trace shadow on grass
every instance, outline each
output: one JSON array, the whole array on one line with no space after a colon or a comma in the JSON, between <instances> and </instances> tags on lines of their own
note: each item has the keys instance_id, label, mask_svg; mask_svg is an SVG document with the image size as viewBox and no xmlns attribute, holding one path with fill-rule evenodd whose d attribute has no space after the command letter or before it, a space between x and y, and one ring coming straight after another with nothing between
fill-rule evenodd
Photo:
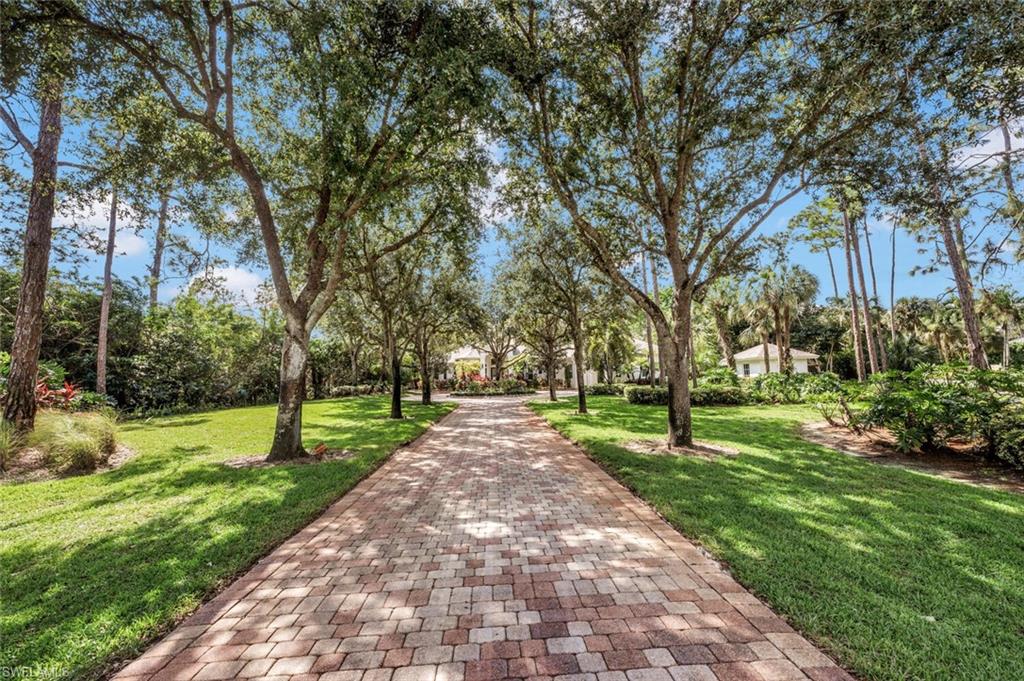
<instances>
[{"instance_id":1,"label":"shadow on grass","mask_svg":"<svg viewBox=\"0 0 1024 681\"><path fill-rule=\"evenodd\" d=\"M619 445L630 439L660 437L666 426L662 408L633 406L620 399L594 399L594 413L585 419L569 416L566 405L535 404L533 408L586 448L607 469L659 509L673 524L730 563L737 577L868 678L1024 678L1024 635L1020 623L1024 607L1024 497L872 464L809 443L796 436L796 426L811 414L798 408L711 408L694 410L694 437L738 447L740 457L711 459L636 454Z\"/></svg>"},{"instance_id":2,"label":"shadow on grass","mask_svg":"<svg viewBox=\"0 0 1024 681\"><path fill-rule=\"evenodd\" d=\"M354 407L312 411L306 422L307 446L322 439L332 446L351 448L358 453L351 458L312 465L282 465L265 468L229 468L218 461L236 452L194 442L196 434L167 443L166 428L156 440L161 445L141 453L120 468L98 475L0 491L16 494L24 502L20 511L0 519L0 533L7 537L0 552L0 667L56 665L67 678L95 678L110 659L137 654L146 643L231 578L304 525L356 483L397 445L423 431L423 419L440 417L445 408L416 412L418 420L387 424L365 416L379 405L370 402ZM191 418L182 428L196 427Z\"/></svg>"}]
</instances>

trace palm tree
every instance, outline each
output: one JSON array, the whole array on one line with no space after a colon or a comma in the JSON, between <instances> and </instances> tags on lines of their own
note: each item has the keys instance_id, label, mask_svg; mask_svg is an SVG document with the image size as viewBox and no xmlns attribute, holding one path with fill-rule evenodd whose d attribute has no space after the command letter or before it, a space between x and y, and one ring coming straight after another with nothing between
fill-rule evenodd
<instances>
[{"instance_id":1,"label":"palm tree","mask_svg":"<svg viewBox=\"0 0 1024 681\"><path fill-rule=\"evenodd\" d=\"M771 308L762 297L753 292L744 302L745 316L748 326L741 334L741 342L753 344L760 341L763 349L763 357L765 369L765 373L771 373L770 362L769 344L770 334L774 331L773 322L774 317Z\"/></svg>"},{"instance_id":2,"label":"palm tree","mask_svg":"<svg viewBox=\"0 0 1024 681\"><path fill-rule=\"evenodd\" d=\"M704 298L703 303L714 322L719 349L728 366L735 371L735 362L730 325L736 314L736 309L738 305L738 292L735 280L730 277L721 277L709 288Z\"/></svg>"},{"instance_id":3,"label":"palm tree","mask_svg":"<svg viewBox=\"0 0 1024 681\"><path fill-rule=\"evenodd\" d=\"M1021 298L1008 288L1002 287L996 289L983 291L979 306L979 312L983 319L988 319L997 327L1002 338L1002 355L1001 364L1004 369L1009 367L1010 361L1010 347L1011 333L1021 322L1024 317L1024 305Z\"/></svg>"},{"instance_id":4,"label":"palm tree","mask_svg":"<svg viewBox=\"0 0 1024 681\"><path fill-rule=\"evenodd\" d=\"M787 373L792 372L792 357L791 336L792 324L808 307L812 305L819 291L819 283L817 278L807 269L799 265L788 268L783 268L782 292L781 301L782 345L780 345L780 369Z\"/></svg>"}]
</instances>

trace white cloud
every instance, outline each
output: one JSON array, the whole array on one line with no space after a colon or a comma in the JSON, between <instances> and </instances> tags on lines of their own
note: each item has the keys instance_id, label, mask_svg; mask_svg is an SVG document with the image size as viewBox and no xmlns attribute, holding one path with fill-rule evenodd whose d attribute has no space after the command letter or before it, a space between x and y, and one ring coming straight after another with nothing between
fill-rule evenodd
<instances>
[{"instance_id":1,"label":"white cloud","mask_svg":"<svg viewBox=\"0 0 1024 681\"><path fill-rule=\"evenodd\" d=\"M973 146L961 149L958 155L961 160L969 164L979 163L986 166L994 166L1002 161L1002 157L997 155L1005 152L1005 142L1002 129L997 127L991 130L985 135ZM1011 148L1016 151L1021 149L1024 144L1024 139L1015 128L1019 126L1011 123L1010 128Z\"/></svg>"},{"instance_id":2,"label":"white cloud","mask_svg":"<svg viewBox=\"0 0 1024 681\"><path fill-rule=\"evenodd\" d=\"M235 266L213 267L212 276L220 281L221 285L232 295L250 305L255 303L258 288L263 282L263 278L257 274Z\"/></svg>"},{"instance_id":3,"label":"white cloud","mask_svg":"<svg viewBox=\"0 0 1024 681\"><path fill-rule=\"evenodd\" d=\"M86 234L88 244L95 244L102 248L105 247L109 225L109 213L111 197L107 195L100 201L96 201L80 210L73 211L69 214L61 214L54 219L54 226L67 228L75 226ZM115 255L131 257L148 252L149 248L147 241L132 229L139 226L140 218L122 204L118 210L118 227L115 239Z\"/></svg>"}]
</instances>

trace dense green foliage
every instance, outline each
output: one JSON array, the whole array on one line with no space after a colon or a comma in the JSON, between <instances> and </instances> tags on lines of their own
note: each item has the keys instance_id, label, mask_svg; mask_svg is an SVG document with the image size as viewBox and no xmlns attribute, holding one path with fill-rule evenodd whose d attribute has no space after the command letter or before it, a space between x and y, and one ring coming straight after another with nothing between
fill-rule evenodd
<instances>
[{"instance_id":1,"label":"dense green foliage","mask_svg":"<svg viewBox=\"0 0 1024 681\"><path fill-rule=\"evenodd\" d=\"M116 280L111 312L110 349L106 399L89 392L94 385L100 297L98 284L54 272L47 291L41 359L40 377L51 389L60 389L66 380L76 387L73 408L86 409L112 404L123 412L152 414L182 412L214 407L270 403L277 397L282 322L278 314L265 308L249 314L216 297L181 294L170 303L151 310L137 285ZM381 381L381 368L359 361L353 374L345 345L330 338L315 339L311 345L310 392L319 397L368 394L376 390L368 386ZM0 336L10 338L17 295L17 277L8 270L0 270ZM9 354L0 351L0 391L8 368Z\"/></svg>"},{"instance_id":2,"label":"dense green foliage","mask_svg":"<svg viewBox=\"0 0 1024 681\"><path fill-rule=\"evenodd\" d=\"M1018 466L1024 463L1024 449L1020 448L1024 427L1024 372L1015 370L1001 371L980 370L960 365L924 365L910 372L890 371L872 377L870 388L859 396L868 402L866 408L851 407L843 392L829 391L817 397L819 411L829 420L856 429L887 428L894 436L901 451L934 450L956 441L974 444L981 451Z\"/></svg>"},{"instance_id":3,"label":"dense green foliage","mask_svg":"<svg viewBox=\"0 0 1024 681\"><path fill-rule=\"evenodd\" d=\"M759 375L751 379L739 379L734 372L727 369L711 370L698 381L698 385L691 390L691 402L697 406L763 404L793 404L811 401L819 394L840 389L844 385L836 375L828 373L816 374L784 374L776 373ZM630 385L625 387L623 393L631 404L651 404L664 405L668 403L668 389L660 386Z\"/></svg>"},{"instance_id":4,"label":"dense green foliage","mask_svg":"<svg viewBox=\"0 0 1024 681\"><path fill-rule=\"evenodd\" d=\"M305 445L312 446L323 440L329 447L354 451L353 457L316 464L249 468L225 467L225 459L266 452L274 425L272 405L131 422L122 426L121 439L139 454L117 470L59 480L0 486L0 505L7 510L0 522L0 645L0 668L28 665L59 669L54 678L96 678L110 661L132 656L242 570L310 520L382 461L397 445L416 436L454 405L407 405L407 420L389 421L386 398L372 397L308 403L304 411Z\"/></svg>"},{"instance_id":5,"label":"dense green foliage","mask_svg":"<svg viewBox=\"0 0 1024 681\"><path fill-rule=\"evenodd\" d=\"M572 401L531 405L565 435L580 443L602 466L630 487L686 535L698 541L729 565L736 577L862 678L877 681L1011 679L1024 678L1024 650L1020 636L1020 615L1024 607L1024 496L959 483L869 462L809 443L796 436L797 425L817 417L808 407L756 407L697 409L693 412L695 437L740 449L739 456L713 458L637 454L622 446L628 441L663 437L664 411L630 404L618 397L596 397L586 418L575 415Z\"/></svg>"},{"instance_id":6,"label":"dense green foliage","mask_svg":"<svg viewBox=\"0 0 1024 681\"><path fill-rule=\"evenodd\" d=\"M600 383L596 384L585 386L585 391L587 395L623 395L626 385L619 383Z\"/></svg>"}]
</instances>

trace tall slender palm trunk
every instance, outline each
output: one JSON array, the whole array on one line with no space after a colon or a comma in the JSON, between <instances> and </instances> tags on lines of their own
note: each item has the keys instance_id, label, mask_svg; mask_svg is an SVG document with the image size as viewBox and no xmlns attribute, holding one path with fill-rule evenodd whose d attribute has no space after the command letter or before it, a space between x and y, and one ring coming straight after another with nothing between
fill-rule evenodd
<instances>
[{"instance_id":1,"label":"tall slender palm trunk","mask_svg":"<svg viewBox=\"0 0 1024 681\"><path fill-rule=\"evenodd\" d=\"M659 281L657 263L657 258L652 256L650 259L650 264L652 291L654 302L660 306L660 300ZM657 349L658 352L657 363L658 370L654 380L656 384L661 385L661 375L664 370L664 360L662 354L661 344L659 343ZM652 375L654 371L652 366Z\"/></svg>"},{"instance_id":2,"label":"tall slender palm trunk","mask_svg":"<svg viewBox=\"0 0 1024 681\"><path fill-rule=\"evenodd\" d=\"M872 287L873 299L879 305L881 300L878 294L878 289L868 222L866 211L865 213L863 223L865 241L868 257L868 267L870 275ZM888 368L888 358L881 330L878 330L878 334L872 333L872 338L877 346L878 360L881 370L885 372Z\"/></svg>"},{"instance_id":3,"label":"tall slender palm trunk","mask_svg":"<svg viewBox=\"0 0 1024 681\"><path fill-rule=\"evenodd\" d=\"M939 225L944 247L957 289L970 361L971 365L980 369L989 369L989 364L981 338L980 327L974 303L973 287L967 262L966 250L964 246L963 231L958 218L944 199L937 180L932 176L927 179L934 204L935 216ZM930 167L930 158L922 136L918 138L918 151L924 166Z\"/></svg>"},{"instance_id":4,"label":"tall slender palm trunk","mask_svg":"<svg viewBox=\"0 0 1024 681\"><path fill-rule=\"evenodd\" d=\"M876 345L872 328L872 316L870 306L870 301L867 291L859 244L859 236L855 226L850 218L845 205L843 211L844 228L850 233L850 243L856 267L856 271L860 286L861 300L863 312L863 320L867 350L870 365L871 373L878 373L879 367L876 350Z\"/></svg>"},{"instance_id":5,"label":"tall slender palm trunk","mask_svg":"<svg viewBox=\"0 0 1024 681\"><path fill-rule=\"evenodd\" d=\"M828 262L830 275L834 290L834 296L838 301L839 297L839 291L835 269L830 248L826 246L824 249Z\"/></svg>"},{"instance_id":6,"label":"tall slender palm trunk","mask_svg":"<svg viewBox=\"0 0 1024 681\"><path fill-rule=\"evenodd\" d=\"M850 226L847 212L844 205L843 209L844 235L844 248L845 252L848 286L850 301L850 329L854 351L857 380L862 383L866 377L864 358L861 344L857 294L854 279Z\"/></svg>"},{"instance_id":7,"label":"tall slender palm trunk","mask_svg":"<svg viewBox=\"0 0 1024 681\"><path fill-rule=\"evenodd\" d=\"M896 237L897 223L894 219L891 238L890 292L890 332L891 342L895 344L897 335L896 331L895 308L895 282L896 260Z\"/></svg>"},{"instance_id":8,"label":"tall slender palm trunk","mask_svg":"<svg viewBox=\"0 0 1024 681\"><path fill-rule=\"evenodd\" d=\"M108 348L109 315L112 296L112 268L116 239L118 200L117 187L113 187L111 196L110 213L105 255L97 347L96 382L96 392L101 395L106 394L106 384Z\"/></svg>"},{"instance_id":9,"label":"tall slender palm trunk","mask_svg":"<svg viewBox=\"0 0 1024 681\"><path fill-rule=\"evenodd\" d=\"M169 197L168 193L161 193L157 227L154 237L153 259L149 269L149 313L155 312L158 302L158 295L168 226L167 226L169 202Z\"/></svg>"},{"instance_id":10,"label":"tall slender palm trunk","mask_svg":"<svg viewBox=\"0 0 1024 681\"><path fill-rule=\"evenodd\" d=\"M655 354L652 330L652 323L649 317L645 313L645 332L647 348L649 373L649 382L652 388L656 385L655 364ZM649 291L648 286L646 254L645 250L641 249L641 262L642 288L644 295L648 295Z\"/></svg>"}]
</instances>

